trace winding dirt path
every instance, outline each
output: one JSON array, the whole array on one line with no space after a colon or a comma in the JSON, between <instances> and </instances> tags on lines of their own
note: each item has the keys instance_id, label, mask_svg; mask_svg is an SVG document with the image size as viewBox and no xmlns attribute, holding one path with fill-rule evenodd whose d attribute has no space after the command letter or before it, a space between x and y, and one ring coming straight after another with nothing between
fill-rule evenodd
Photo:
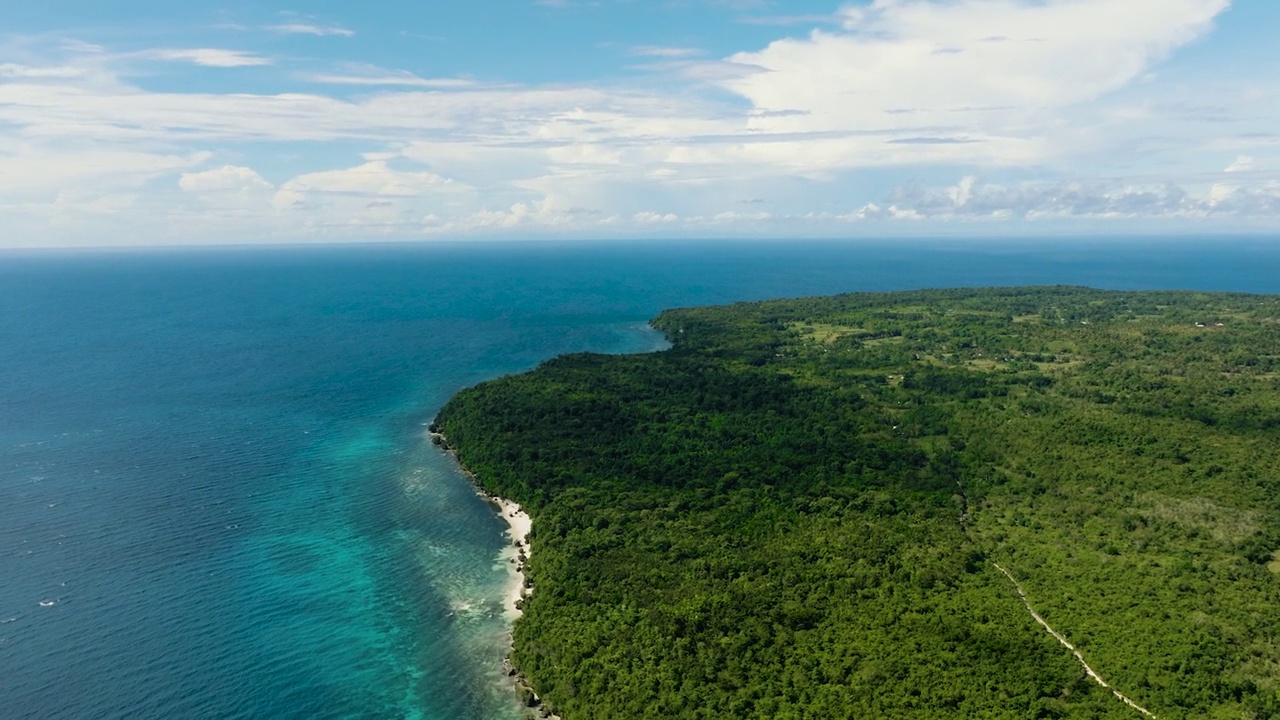
<instances>
[{"instance_id":1,"label":"winding dirt path","mask_svg":"<svg viewBox=\"0 0 1280 720\"><path fill-rule=\"evenodd\" d=\"M1031 616L1065 647L1071 651L1084 668L1088 676L1104 688L1108 689L1121 701L1147 717L1156 718L1155 714L1137 704L1110 685L1096 672L1090 667L1079 650L1063 635L1050 626L1036 611L1030 603L1023 588L1009 571L997 563L991 563L1004 574L1013 584L1021 600Z\"/></svg>"}]
</instances>

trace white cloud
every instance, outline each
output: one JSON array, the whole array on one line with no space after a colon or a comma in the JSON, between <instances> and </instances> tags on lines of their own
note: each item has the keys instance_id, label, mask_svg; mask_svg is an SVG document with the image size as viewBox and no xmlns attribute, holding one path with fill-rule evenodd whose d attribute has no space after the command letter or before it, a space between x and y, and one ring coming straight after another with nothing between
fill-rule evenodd
<instances>
[{"instance_id":1,"label":"white cloud","mask_svg":"<svg viewBox=\"0 0 1280 720\"><path fill-rule=\"evenodd\" d=\"M429 172L395 169L389 164L401 156L390 153L368 153L373 159L350 168L301 174L275 187L252 168L231 165L182 175L177 184L192 199L184 206L168 210L206 227L232 227L239 237L295 238L349 240L354 236L391 239L424 233L426 224L460 227L458 218L475 213L476 199L469 187ZM435 211L445 212L451 219L442 222Z\"/></svg>"},{"instance_id":2,"label":"white cloud","mask_svg":"<svg viewBox=\"0 0 1280 720\"><path fill-rule=\"evenodd\" d=\"M1228 173L1245 172L1255 169L1257 165L1255 158L1249 156L1242 155L1222 171Z\"/></svg>"},{"instance_id":3,"label":"white cloud","mask_svg":"<svg viewBox=\"0 0 1280 720\"><path fill-rule=\"evenodd\" d=\"M24 200L47 200L67 192L107 195L138 188L156 179L201 165L209 159L209 152L199 152L181 155L107 148L69 148L53 150L27 144L6 147L0 143L0 204Z\"/></svg>"},{"instance_id":4,"label":"white cloud","mask_svg":"<svg viewBox=\"0 0 1280 720\"><path fill-rule=\"evenodd\" d=\"M106 49L104 46L75 39L67 39L60 42L60 48L68 51L81 54L98 54L105 53Z\"/></svg>"},{"instance_id":5,"label":"white cloud","mask_svg":"<svg viewBox=\"0 0 1280 720\"><path fill-rule=\"evenodd\" d=\"M239 193L250 191L271 189L272 185L265 180L254 170L244 167L227 165L216 169L182 174L179 180L179 187L184 191L198 193Z\"/></svg>"},{"instance_id":6,"label":"white cloud","mask_svg":"<svg viewBox=\"0 0 1280 720\"><path fill-rule=\"evenodd\" d=\"M9 79L41 80L48 79L71 79L83 77L85 73L84 69L68 66L34 67L11 63L0 63L0 78Z\"/></svg>"},{"instance_id":7,"label":"white cloud","mask_svg":"<svg viewBox=\"0 0 1280 720\"><path fill-rule=\"evenodd\" d=\"M195 199L195 203L186 203L185 208L201 208L218 213L219 225L234 217L249 219L257 219L260 225L269 225L276 219L271 217L271 205L273 186L251 168L240 166L226 165L215 169L184 173L180 177L177 184L183 193Z\"/></svg>"},{"instance_id":8,"label":"white cloud","mask_svg":"<svg viewBox=\"0 0 1280 720\"><path fill-rule=\"evenodd\" d=\"M0 118L36 135L93 134L150 138L305 141L360 139L415 143L442 139L476 154L495 147L514 153L534 142L550 147L544 172L576 158L608 159L608 164L635 169L634 176L654 179L694 171L706 178L795 173L820 179L841 168L927 163L1023 166L1049 161L1091 143L1078 122L1067 123L1049 113L1044 103L1061 105L1096 95L1127 80L1177 44L1202 32L1226 0L1130 0L966 0L944 3L903 0L877 3L853 32L816 32L808 39L779 41L760 52L735 55L730 62L685 62L681 74L703 72L752 101L750 111L695 96L589 88L473 87L456 78L436 79L360 66L302 76L311 82L391 88L402 87L455 92L390 92L350 101L307 94L251 95L141 92L126 86L75 88L36 84L0 88ZM933 55L936 46L965 47L962 54ZM979 42L995 33L1025 41ZM1102 24L1103 8L1120 19ZM1095 63L1076 60L1080 54L1101 58ZM1125 56L1139 58L1120 71ZM737 69L731 78L720 73L725 67Z\"/></svg>"},{"instance_id":9,"label":"white cloud","mask_svg":"<svg viewBox=\"0 0 1280 720\"><path fill-rule=\"evenodd\" d=\"M187 62L207 67L229 68L270 65L274 62L268 58L244 51L210 48L198 48L194 49L156 49L143 54L147 57L158 60L180 62Z\"/></svg>"},{"instance_id":10,"label":"white cloud","mask_svg":"<svg viewBox=\"0 0 1280 720\"><path fill-rule=\"evenodd\" d=\"M1280 182L1272 180L1259 187L1238 187L1224 197L1215 198L1211 209L1218 213L1228 213L1239 216L1268 218L1273 224L1280 215Z\"/></svg>"},{"instance_id":11,"label":"white cloud","mask_svg":"<svg viewBox=\"0 0 1280 720\"><path fill-rule=\"evenodd\" d=\"M652 57L673 59L693 57L705 54L703 50L695 48L667 46L642 45L631 47L631 54L643 57Z\"/></svg>"},{"instance_id":12,"label":"white cloud","mask_svg":"<svg viewBox=\"0 0 1280 720\"><path fill-rule=\"evenodd\" d=\"M389 167L387 159L370 161L352 168L303 174L282 185L280 192L299 195L323 194L389 196L409 197L422 195L452 186L454 181L429 172L398 171Z\"/></svg>"},{"instance_id":13,"label":"white cloud","mask_svg":"<svg viewBox=\"0 0 1280 720\"><path fill-rule=\"evenodd\" d=\"M330 36L350 37L355 35L355 31L339 26L323 26L307 23L287 23L278 25L268 26L267 29L276 32L287 34L296 34L317 36L321 37Z\"/></svg>"},{"instance_id":14,"label":"white cloud","mask_svg":"<svg viewBox=\"0 0 1280 720\"><path fill-rule=\"evenodd\" d=\"M1015 184L985 183L969 175L950 187L926 189L915 187L899 187L891 194L889 207L884 208L873 203L840 218L844 220L896 219L902 218L953 221L1007 221L1011 219L1146 219L1280 218L1280 183L1271 182L1252 187L1218 184L1197 195L1175 184L1136 185L1099 181L1026 182Z\"/></svg>"},{"instance_id":15,"label":"white cloud","mask_svg":"<svg viewBox=\"0 0 1280 720\"><path fill-rule=\"evenodd\" d=\"M303 81L308 92L273 93L152 90L132 80L139 58L231 67L271 64L273 59L243 50L165 49L129 54L64 45L41 63L33 52L1 53L0 99L0 207L60 200L59 217L74 217L76 204L175 219L172 227L239 222L238 228L265 227L279 238L403 233L680 232L839 227L870 220L1002 222L1041 218L1170 217L1275 217L1277 194L1263 168L1279 143L1271 133L1279 96L1270 86L1218 83L1173 87L1154 76L1163 57L1207 32L1228 0L880 0L843 11L840 24L723 59L699 58L692 48L653 46L633 48L656 74L637 84L523 85L428 77L356 63L272 72L278 82ZM886 191L909 174L933 189ZM767 198L769 213L743 212L741 198ZM1204 125L1225 112L1266 121ZM219 73L219 82L241 82L238 73ZM1140 178L1114 182L1089 179L1106 175Z\"/></svg>"},{"instance_id":16,"label":"white cloud","mask_svg":"<svg viewBox=\"0 0 1280 720\"><path fill-rule=\"evenodd\" d=\"M79 84L32 81L0 84L0 121L18 127L26 135L87 139L131 137L155 142L230 141L267 140L295 142L353 139L419 141L442 137L465 144L482 137L493 144L579 142L595 136L604 141L648 142L656 138L686 138L709 133L731 133L736 124L705 118L695 102L656 94L609 91L587 87L454 87L451 92L391 91L348 101L320 94L286 93L271 95L237 93L163 92L144 91L112 76Z\"/></svg>"},{"instance_id":17,"label":"white cloud","mask_svg":"<svg viewBox=\"0 0 1280 720\"><path fill-rule=\"evenodd\" d=\"M637 223L644 224L673 223L679 220L678 216L672 213L663 214L649 211L636 213L633 217L633 221Z\"/></svg>"},{"instance_id":18,"label":"white cloud","mask_svg":"<svg viewBox=\"0 0 1280 720\"><path fill-rule=\"evenodd\" d=\"M424 78L406 71L392 71L370 66L352 66L346 68L347 72L335 73L312 73L300 75L300 79L309 82L323 84L383 87L410 87L444 89L455 89L471 87L476 83L464 78Z\"/></svg>"},{"instance_id":19,"label":"white cloud","mask_svg":"<svg viewBox=\"0 0 1280 720\"><path fill-rule=\"evenodd\" d=\"M773 214L768 212L744 213L737 211L724 211L707 218L695 218L690 221L694 224L725 225L733 225L745 223L759 223L774 220Z\"/></svg>"},{"instance_id":20,"label":"white cloud","mask_svg":"<svg viewBox=\"0 0 1280 720\"><path fill-rule=\"evenodd\" d=\"M812 26L829 25L837 25L842 23L842 18L835 14L827 15L809 14L807 15L755 15L739 17L737 21L744 24L754 25L777 26L804 25Z\"/></svg>"},{"instance_id":21,"label":"white cloud","mask_svg":"<svg viewBox=\"0 0 1280 720\"><path fill-rule=\"evenodd\" d=\"M814 31L808 38L778 40L761 51L736 54L731 61L763 70L727 80L722 85L749 100L757 110L784 113L756 115L750 126L760 133L838 131L853 128L899 130L899 141L917 139L890 152L882 149L869 156L852 146L835 159L847 165L862 160L890 164L912 161L987 161L1021 163L1053 156L1055 144L1043 140L1060 123L1054 111L1098 98L1137 79L1176 49L1211 30L1213 19L1230 5L1230 0L880 0L869 6L846 8L844 31ZM971 140L965 147L946 143L955 136Z\"/></svg>"},{"instance_id":22,"label":"white cloud","mask_svg":"<svg viewBox=\"0 0 1280 720\"><path fill-rule=\"evenodd\" d=\"M292 227L305 226L308 233L322 236L334 232L350 232L352 228L382 236L422 232L423 217L444 215L455 218L473 211L476 202L471 188L430 172L392 169L387 159L375 159L351 168L302 174L280 185L270 198L271 220Z\"/></svg>"}]
</instances>

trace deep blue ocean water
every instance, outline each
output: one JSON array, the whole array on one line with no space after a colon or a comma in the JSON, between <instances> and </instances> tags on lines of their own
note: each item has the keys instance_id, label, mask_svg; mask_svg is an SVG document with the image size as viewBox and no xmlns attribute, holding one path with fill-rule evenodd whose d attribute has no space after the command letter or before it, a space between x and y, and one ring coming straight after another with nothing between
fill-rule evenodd
<instances>
[{"instance_id":1,"label":"deep blue ocean water","mask_svg":"<svg viewBox=\"0 0 1280 720\"><path fill-rule=\"evenodd\" d=\"M644 322L665 307L850 291L952 286L1070 283L1117 289L1163 288L1280 292L1280 239L1249 239L726 243L501 244L221 250L0 253L0 715L6 718L516 718L519 712L500 667L509 627L502 614L504 526L450 463L423 438L424 425L455 390L568 351L639 352L662 346Z\"/></svg>"}]
</instances>

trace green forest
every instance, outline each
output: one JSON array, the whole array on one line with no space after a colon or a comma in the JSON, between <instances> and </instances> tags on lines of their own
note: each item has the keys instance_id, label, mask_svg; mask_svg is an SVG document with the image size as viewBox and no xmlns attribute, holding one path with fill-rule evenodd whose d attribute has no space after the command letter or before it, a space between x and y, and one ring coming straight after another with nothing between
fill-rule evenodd
<instances>
[{"instance_id":1,"label":"green forest","mask_svg":"<svg viewBox=\"0 0 1280 720\"><path fill-rule=\"evenodd\" d=\"M521 503L534 519L527 575L534 588L514 629L513 664L551 710L566 720L644 718L1145 718L1087 675L1080 661L1032 617L1003 568L1019 583L1032 607L1117 691L1157 718L1280 718L1280 297L1236 294L1100 291L1072 286L857 294L665 311L652 321L674 344L668 351L634 356L568 355L461 392L442 409L434 426L486 490Z\"/></svg>"}]
</instances>

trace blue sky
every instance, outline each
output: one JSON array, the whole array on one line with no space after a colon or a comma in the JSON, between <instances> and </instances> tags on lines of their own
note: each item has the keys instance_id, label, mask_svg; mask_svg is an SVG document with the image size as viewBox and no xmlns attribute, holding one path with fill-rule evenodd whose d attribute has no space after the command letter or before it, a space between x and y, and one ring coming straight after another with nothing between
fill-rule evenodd
<instances>
[{"instance_id":1,"label":"blue sky","mask_svg":"<svg viewBox=\"0 0 1280 720\"><path fill-rule=\"evenodd\" d=\"M259 2L49 0L12 4L0 33L0 247L558 237L837 237L1274 232L1280 219L1280 55L1274 46L1280 3L1263 0L790 0L478 0L470 2L318 2L272 6Z\"/></svg>"}]
</instances>

